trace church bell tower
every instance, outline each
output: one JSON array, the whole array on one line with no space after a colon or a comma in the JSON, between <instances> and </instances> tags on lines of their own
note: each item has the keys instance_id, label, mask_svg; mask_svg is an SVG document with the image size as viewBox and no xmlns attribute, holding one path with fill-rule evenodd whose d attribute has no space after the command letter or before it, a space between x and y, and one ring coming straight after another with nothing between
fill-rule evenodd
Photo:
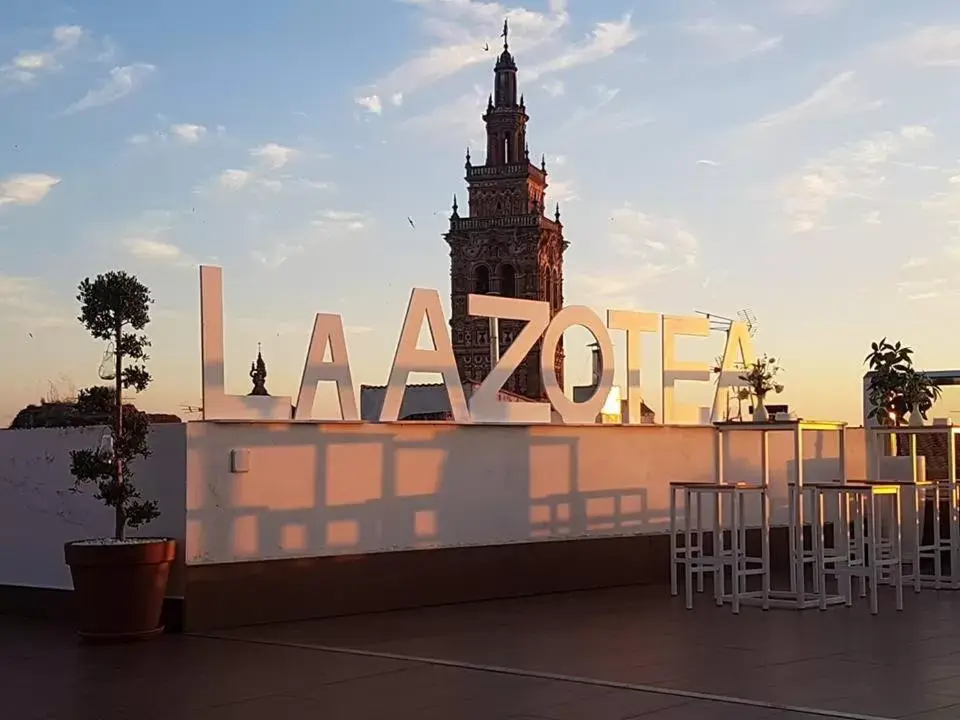
<instances>
[{"instance_id":1,"label":"church bell tower","mask_svg":"<svg viewBox=\"0 0 960 720\"><path fill-rule=\"evenodd\" d=\"M528 120L523 95L518 96L517 66L508 46L508 24L504 21L503 48L494 68L494 89L482 119L486 126L486 157L483 165L473 165L468 148L465 167L468 190L468 214L462 216L455 196L446 239L450 249L451 297L451 331L454 353L462 380L482 381L491 370L489 320L467 315L467 294L491 294L548 302L552 317L563 307L563 254L568 244L563 238L558 205L552 219L545 216L547 172L544 158L538 168L530 162L526 133ZM540 370L541 341L537 342L503 389L535 400L546 396ZM524 321L499 321L499 347L502 354L523 327ZM552 363L562 388L564 352L561 340Z\"/></svg>"}]
</instances>

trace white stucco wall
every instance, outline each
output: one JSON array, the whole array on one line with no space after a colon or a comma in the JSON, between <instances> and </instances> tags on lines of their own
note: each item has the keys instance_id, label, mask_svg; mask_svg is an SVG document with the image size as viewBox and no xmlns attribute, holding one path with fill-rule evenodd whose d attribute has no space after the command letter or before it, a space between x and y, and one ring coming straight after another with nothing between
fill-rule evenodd
<instances>
[{"instance_id":1,"label":"white stucco wall","mask_svg":"<svg viewBox=\"0 0 960 720\"><path fill-rule=\"evenodd\" d=\"M713 478L713 427L627 426L459 426L439 423L349 424L206 422L187 425L187 484L186 563L191 564L362 553L430 547L494 544L574 537L665 532L669 521L668 482L675 480L707 481ZM728 480L756 481L760 478L760 434L743 432L732 435L724 455ZM792 433L776 432L770 440L774 523L785 523L786 480L793 461ZM804 468L807 479L834 479L837 472L837 439L834 433L807 433ZM848 478L864 478L864 437L861 429L847 431ZM231 473L231 450L247 450L248 472Z\"/></svg>"},{"instance_id":2,"label":"white stucco wall","mask_svg":"<svg viewBox=\"0 0 960 720\"><path fill-rule=\"evenodd\" d=\"M102 433L102 428L0 430L0 584L53 588L72 588L69 570L64 562L63 544L71 540L110 535L113 530L113 514L88 492L72 493L73 479L69 471L71 449L95 447ZM138 463L137 482L144 496L159 501L161 517L132 535L167 536L182 539L185 534L184 500L185 488L186 424L162 424L152 428L149 441L154 454ZM169 587L169 595L180 595L180 574L175 572Z\"/></svg>"}]
</instances>

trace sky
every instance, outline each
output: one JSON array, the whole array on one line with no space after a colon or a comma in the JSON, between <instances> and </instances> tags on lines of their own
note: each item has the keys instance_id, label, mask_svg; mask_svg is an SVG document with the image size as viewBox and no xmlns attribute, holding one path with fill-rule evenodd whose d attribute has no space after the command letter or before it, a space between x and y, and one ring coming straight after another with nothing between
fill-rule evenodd
<instances>
[{"instance_id":1,"label":"sky","mask_svg":"<svg viewBox=\"0 0 960 720\"><path fill-rule=\"evenodd\" d=\"M483 113L505 16L529 115L531 157L547 157L547 207L559 202L569 248L565 257L565 303L685 315L701 310L729 317L748 307L758 319L755 349L778 357L786 402L802 416L860 421L862 363L870 342L886 335L914 347L918 366L929 369L960 368L957 343L943 332L955 324L960 268L960 5L954 0L693 0L528 0L523 5L472 0L216 0L143 4L106 0L72 6L47 0L6 0L0 32L0 344L3 348L0 423L26 404L96 384L104 347L78 323L77 285L83 278L116 268L135 273L153 292L151 361L155 382L137 402L146 409L182 413L200 404L198 262L224 267L227 391L247 393L249 364L262 342L271 394L296 395L314 312L342 313L356 383L385 383L411 287L437 288L448 304L449 251L443 239L454 192L465 198L464 152L483 162ZM566 335L570 381L588 381L588 334L574 330ZM645 340L645 394L658 409L658 337ZM712 360L722 350L722 336L680 345L688 359Z\"/></svg>"}]
</instances>

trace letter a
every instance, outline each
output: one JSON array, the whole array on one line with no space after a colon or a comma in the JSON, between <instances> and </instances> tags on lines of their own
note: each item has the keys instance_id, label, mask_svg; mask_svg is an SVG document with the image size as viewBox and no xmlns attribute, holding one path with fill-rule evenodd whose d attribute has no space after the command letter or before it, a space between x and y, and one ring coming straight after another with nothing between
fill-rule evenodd
<instances>
[{"instance_id":1,"label":"letter a","mask_svg":"<svg viewBox=\"0 0 960 720\"><path fill-rule=\"evenodd\" d=\"M355 421L359 419L355 393L349 362L341 316L336 314L323 314L317 313L303 373L294 416L294 420L308 420L313 418L312 411L318 383L322 381L333 381L336 386L341 419L345 421ZM328 346L330 349L331 359L328 363L323 360Z\"/></svg>"},{"instance_id":2,"label":"letter a","mask_svg":"<svg viewBox=\"0 0 960 720\"><path fill-rule=\"evenodd\" d=\"M438 292L430 289L413 288L394 358L380 416L380 422L392 422L398 419L408 376L412 372L433 372L441 374L446 388L454 421L461 423L469 422L469 414ZM424 319L426 320L433 344L434 350L417 349L417 344Z\"/></svg>"}]
</instances>

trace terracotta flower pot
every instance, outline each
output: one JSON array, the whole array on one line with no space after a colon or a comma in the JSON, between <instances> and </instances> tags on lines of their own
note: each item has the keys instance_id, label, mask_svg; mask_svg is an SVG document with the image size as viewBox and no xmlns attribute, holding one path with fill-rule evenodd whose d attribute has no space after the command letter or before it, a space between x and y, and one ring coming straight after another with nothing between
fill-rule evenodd
<instances>
[{"instance_id":1,"label":"terracotta flower pot","mask_svg":"<svg viewBox=\"0 0 960 720\"><path fill-rule=\"evenodd\" d=\"M70 566L74 587L74 600L77 629L80 636L89 641L116 642L143 639L162 633L161 614L170 568L175 555L175 540L160 538L138 538L120 542L105 540L85 540L65 543L65 562Z\"/></svg>"}]
</instances>

